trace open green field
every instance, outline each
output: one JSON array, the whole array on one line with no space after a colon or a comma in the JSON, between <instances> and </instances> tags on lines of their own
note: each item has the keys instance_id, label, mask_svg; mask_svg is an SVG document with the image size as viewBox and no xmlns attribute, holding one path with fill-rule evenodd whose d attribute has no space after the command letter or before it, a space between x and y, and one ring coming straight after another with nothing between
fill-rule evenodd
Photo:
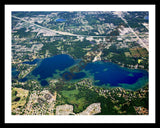
<instances>
[{"instance_id":1,"label":"open green field","mask_svg":"<svg viewBox=\"0 0 160 128\"><path fill-rule=\"evenodd\" d=\"M86 102L87 102L85 98L86 97L83 97L79 98L78 95L80 93L79 90L75 90L65 91L65 90L61 92L64 98L66 99L67 103L72 104L74 107L74 111L77 112L83 111L84 107L85 105L86 107Z\"/></svg>"},{"instance_id":2,"label":"open green field","mask_svg":"<svg viewBox=\"0 0 160 128\"><path fill-rule=\"evenodd\" d=\"M133 57L140 57L140 55L138 51L137 52L137 48L131 48L129 49L132 56Z\"/></svg>"}]
</instances>

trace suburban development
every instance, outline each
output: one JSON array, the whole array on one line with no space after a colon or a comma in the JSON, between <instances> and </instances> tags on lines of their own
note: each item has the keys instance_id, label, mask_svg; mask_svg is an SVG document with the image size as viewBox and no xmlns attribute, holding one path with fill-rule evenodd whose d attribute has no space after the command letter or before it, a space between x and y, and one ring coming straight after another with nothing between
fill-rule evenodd
<instances>
[{"instance_id":1,"label":"suburban development","mask_svg":"<svg viewBox=\"0 0 160 128\"><path fill-rule=\"evenodd\" d=\"M148 80L149 48L149 26L148 11L137 11L133 12L129 11L52 11L37 12L33 11L28 12L14 11L12 14L12 56L11 60L12 66L12 87L11 91L12 96L11 107L12 115L97 115L149 115L148 92Z\"/></svg>"}]
</instances>

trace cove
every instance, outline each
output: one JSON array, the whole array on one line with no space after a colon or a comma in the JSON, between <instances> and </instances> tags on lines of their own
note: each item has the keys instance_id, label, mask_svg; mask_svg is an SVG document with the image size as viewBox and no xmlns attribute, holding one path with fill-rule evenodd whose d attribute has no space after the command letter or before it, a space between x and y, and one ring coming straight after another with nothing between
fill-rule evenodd
<instances>
[{"instance_id":1,"label":"cove","mask_svg":"<svg viewBox=\"0 0 160 128\"><path fill-rule=\"evenodd\" d=\"M32 61L27 61L22 63L24 64L28 64L32 65L37 63L40 62L40 59L35 59Z\"/></svg>"}]
</instances>

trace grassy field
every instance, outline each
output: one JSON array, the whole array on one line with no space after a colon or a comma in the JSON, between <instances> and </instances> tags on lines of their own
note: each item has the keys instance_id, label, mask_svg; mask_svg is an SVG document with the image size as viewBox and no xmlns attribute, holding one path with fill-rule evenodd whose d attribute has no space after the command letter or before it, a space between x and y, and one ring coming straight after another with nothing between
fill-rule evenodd
<instances>
[{"instance_id":1,"label":"grassy field","mask_svg":"<svg viewBox=\"0 0 160 128\"><path fill-rule=\"evenodd\" d=\"M148 51L144 48L137 48L137 49L143 58L144 57L148 57Z\"/></svg>"},{"instance_id":2,"label":"grassy field","mask_svg":"<svg viewBox=\"0 0 160 128\"><path fill-rule=\"evenodd\" d=\"M140 55L138 51L137 52L137 48L131 48L129 49L132 56L135 57L140 57Z\"/></svg>"},{"instance_id":3,"label":"grassy field","mask_svg":"<svg viewBox=\"0 0 160 128\"><path fill-rule=\"evenodd\" d=\"M11 108L12 110L18 107L24 106L26 102L27 97L29 93L29 91L27 90L25 90L21 88L12 88L12 107Z\"/></svg>"},{"instance_id":4,"label":"grassy field","mask_svg":"<svg viewBox=\"0 0 160 128\"><path fill-rule=\"evenodd\" d=\"M83 111L83 106L85 106L86 102L86 101L85 97L77 98L79 93L80 93L79 90L75 90L65 91L66 90L62 91L63 98L64 97L65 97L68 103L73 105L74 107L74 111L77 112Z\"/></svg>"},{"instance_id":5,"label":"grassy field","mask_svg":"<svg viewBox=\"0 0 160 128\"><path fill-rule=\"evenodd\" d=\"M125 56L128 57L132 57L130 54L130 52L124 52Z\"/></svg>"},{"instance_id":6,"label":"grassy field","mask_svg":"<svg viewBox=\"0 0 160 128\"><path fill-rule=\"evenodd\" d=\"M141 48L137 47L139 48L131 48L129 49L132 56L135 57L148 57L148 52L145 48Z\"/></svg>"}]
</instances>

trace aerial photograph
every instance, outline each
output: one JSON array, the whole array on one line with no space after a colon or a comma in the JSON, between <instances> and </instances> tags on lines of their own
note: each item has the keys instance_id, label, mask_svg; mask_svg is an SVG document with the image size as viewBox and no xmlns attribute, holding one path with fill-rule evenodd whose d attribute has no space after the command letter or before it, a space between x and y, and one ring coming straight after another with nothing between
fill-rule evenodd
<instances>
[{"instance_id":1,"label":"aerial photograph","mask_svg":"<svg viewBox=\"0 0 160 128\"><path fill-rule=\"evenodd\" d=\"M149 11L11 11L11 18L11 81L11 114L15 116L20 115L88 115L149 115Z\"/></svg>"}]
</instances>

